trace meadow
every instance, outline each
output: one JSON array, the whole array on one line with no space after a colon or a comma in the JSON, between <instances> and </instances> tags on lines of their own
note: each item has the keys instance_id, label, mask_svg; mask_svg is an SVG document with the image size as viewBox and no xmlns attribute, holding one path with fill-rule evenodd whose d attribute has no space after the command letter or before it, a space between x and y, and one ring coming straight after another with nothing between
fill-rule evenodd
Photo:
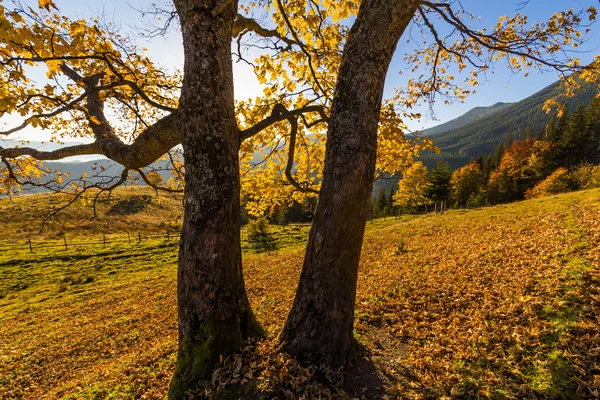
<instances>
[{"instance_id":1,"label":"meadow","mask_svg":"<svg viewBox=\"0 0 600 400\"><path fill-rule=\"evenodd\" d=\"M226 360L196 396L266 398L348 398L517 398L562 399L599 397L600 380L600 190L593 190L474 210L453 210L443 215L419 215L368 222L360 267L355 324L356 350L343 381L337 372L301 365L276 351L277 336L290 309L301 268L308 226L270 227L278 249L260 253L244 240L244 273L249 297L258 319L268 331L268 338L248 344L241 354ZM164 398L176 359L177 335L176 277L177 241L151 237L139 243L124 242L103 246L11 250L0 252L0 399L45 399ZM177 227L177 198L162 199L137 212L117 217L103 214L94 222L80 222L90 211L80 207L61 223L60 216L42 234L45 239L85 235L91 238L110 228L112 232L142 229L149 232L161 232L170 224ZM4 224L1 240L15 237L14 230L25 231L50 198L34 197L0 201L0 217ZM104 204L109 209L122 200L118 198Z\"/></svg>"}]
</instances>

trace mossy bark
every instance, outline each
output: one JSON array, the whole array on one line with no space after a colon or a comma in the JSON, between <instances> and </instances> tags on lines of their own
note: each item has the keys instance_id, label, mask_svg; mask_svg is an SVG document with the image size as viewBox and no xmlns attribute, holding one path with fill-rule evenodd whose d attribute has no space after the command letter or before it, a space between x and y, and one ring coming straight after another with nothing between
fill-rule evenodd
<instances>
[{"instance_id":1,"label":"mossy bark","mask_svg":"<svg viewBox=\"0 0 600 400\"><path fill-rule=\"evenodd\" d=\"M311 229L299 286L294 303L281 337L282 349L301 359L337 366L344 365L352 341L353 321L359 260L372 189L376 157L378 123L386 74L399 39L414 15L418 4L417 0L364 0L361 4L358 16L350 32L341 63L328 129L324 174L317 208Z\"/></svg>"},{"instance_id":2,"label":"mossy bark","mask_svg":"<svg viewBox=\"0 0 600 400\"><path fill-rule=\"evenodd\" d=\"M232 27L237 8L237 2L231 2L224 6L215 0L175 0L175 5L181 21L185 56L183 85L180 99L178 124L184 153L186 185L184 215L179 257L178 281L179 350L175 374L170 385L169 399L183 399L187 391L196 387L201 381L210 379L212 371L219 361L220 356L226 356L239 349L245 339L264 334L251 310L245 289L242 271L239 222L240 210L239 149L239 135L234 112L233 78L230 46Z\"/></svg>"}]
</instances>

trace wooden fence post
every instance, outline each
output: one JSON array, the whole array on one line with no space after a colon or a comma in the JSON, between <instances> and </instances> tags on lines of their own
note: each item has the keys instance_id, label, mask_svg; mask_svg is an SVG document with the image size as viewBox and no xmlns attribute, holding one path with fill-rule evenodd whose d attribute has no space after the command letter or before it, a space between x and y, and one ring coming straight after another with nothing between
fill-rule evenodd
<instances>
[{"instance_id":1,"label":"wooden fence post","mask_svg":"<svg viewBox=\"0 0 600 400\"><path fill-rule=\"evenodd\" d=\"M131 244L131 237L129 232L127 232L128 238L128 243Z\"/></svg>"},{"instance_id":2,"label":"wooden fence post","mask_svg":"<svg viewBox=\"0 0 600 400\"><path fill-rule=\"evenodd\" d=\"M66 235L64 235L63 238L64 242L65 250L68 250L67 242L66 237Z\"/></svg>"},{"instance_id":3,"label":"wooden fence post","mask_svg":"<svg viewBox=\"0 0 600 400\"><path fill-rule=\"evenodd\" d=\"M28 241L30 252L31 253L33 253L32 243L31 238L32 237L28 236Z\"/></svg>"},{"instance_id":4,"label":"wooden fence post","mask_svg":"<svg viewBox=\"0 0 600 400\"><path fill-rule=\"evenodd\" d=\"M106 236L107 235L103 234L103 248L106 248Z\"/></svg>"},{"instance_id":5,"label":"wooden fence post","mask_svg":"<svg viewBox=\"0 0 600 400\"><path fill-rule=\"evenodd\" d=\"M138 234L138 243L141 243L141 231L139 231Z\"/></svg>"}]
</instances>

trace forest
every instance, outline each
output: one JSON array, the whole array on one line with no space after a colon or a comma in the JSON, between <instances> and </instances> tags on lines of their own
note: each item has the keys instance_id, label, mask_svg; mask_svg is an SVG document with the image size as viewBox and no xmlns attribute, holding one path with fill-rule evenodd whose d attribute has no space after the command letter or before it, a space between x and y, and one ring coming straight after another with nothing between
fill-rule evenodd
<instances>
[{"instance_id":1,"label":"forest","mask_svg":"<svg viewBox=\"0 0 600 400\"><path fill-rule=\"evenodd\" d=\"M555 82L542 90L518 102L484 109L491 114L467 123L463 123L457 127L450 126L441 132L433 131L436 145L442 150L440 154L425 152L420 158L429 169L435 167L438 160L442 160L448 163L453 170L469 163L472 159L491 154L511 135L516 140L522 140L529 136L529 131L540 132L549 123L553 113L545 111L543 107L545 102L560 93L560 82ZM587 105L595 98L596 92L593 84L582 83L582 89L573 97L565 99L562 103L565 111L574 112L579 104ZM423 134L428 135L430 130L425 130Z\"/></svg>"},{"instance_id":2,"label":"forest","mask_svg":"<svg viewBox=\"0 0 600 400\"><path fill-rule=\"evenodd\" d=\"M535 132L533 126L529 127L524 140L513 140L510 133L505 143L501 144L493 154L481 156L464 166L452 171L446 162L438 162L438 166L430 170L422 163L418 162L412 165L399 180L397 190L394 186L379 190L372 200L372 213L376 216L386 216L409 212L437 209L435 203L444 203L451 208L474 208L511 202L572 191L590 189L600 187L600 100L594 99L588 106L578 105L573 113L566 112L551 117L549 123L542 130Z\"/></svg>"}]
</instances>

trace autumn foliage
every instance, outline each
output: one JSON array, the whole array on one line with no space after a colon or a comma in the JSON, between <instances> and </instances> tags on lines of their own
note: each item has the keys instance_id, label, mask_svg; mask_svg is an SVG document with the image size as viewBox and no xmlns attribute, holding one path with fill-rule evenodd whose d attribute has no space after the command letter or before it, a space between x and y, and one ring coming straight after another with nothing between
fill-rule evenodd
<instances>
[{"instance_id":1,"label":"autumn foliage","mask_svg":"<svg viewBox=\"0 0 600 400\"><path fill-rule=\"evenodd\" d=\"M483 397L503 396L547 398L593 398L600 384L595 366L600 360L600 337L598 332L600 235L598 190L479 210L374 222L368 225L358 284L356 339L364 346L364 357L374 366L385 390L363 392L371 398L382 398L386 394L402 398ZM1 252L0 313L4 328L0 331L2 398L75 397L163 397L174 368L177 341L176 304L176 243L159 240L138 245L64 251ZM244 263L250 300L260 320L269 331L268 340L248 343L236 356L223 360L205 389L213 396L235 396L243 382L249 392L329 398L345 393L360 396L362 384L359 379L354 392L342 384L336 371L303 366L277 351L277 337L292 302L303 258L300 240L274 254L246 254ZM348 383L365 376L359 357L343 381ZM395 252L399 242L405 242L405 251ZM23 202L11 205L31 212Z\"/></svg>"}]
</instances>

